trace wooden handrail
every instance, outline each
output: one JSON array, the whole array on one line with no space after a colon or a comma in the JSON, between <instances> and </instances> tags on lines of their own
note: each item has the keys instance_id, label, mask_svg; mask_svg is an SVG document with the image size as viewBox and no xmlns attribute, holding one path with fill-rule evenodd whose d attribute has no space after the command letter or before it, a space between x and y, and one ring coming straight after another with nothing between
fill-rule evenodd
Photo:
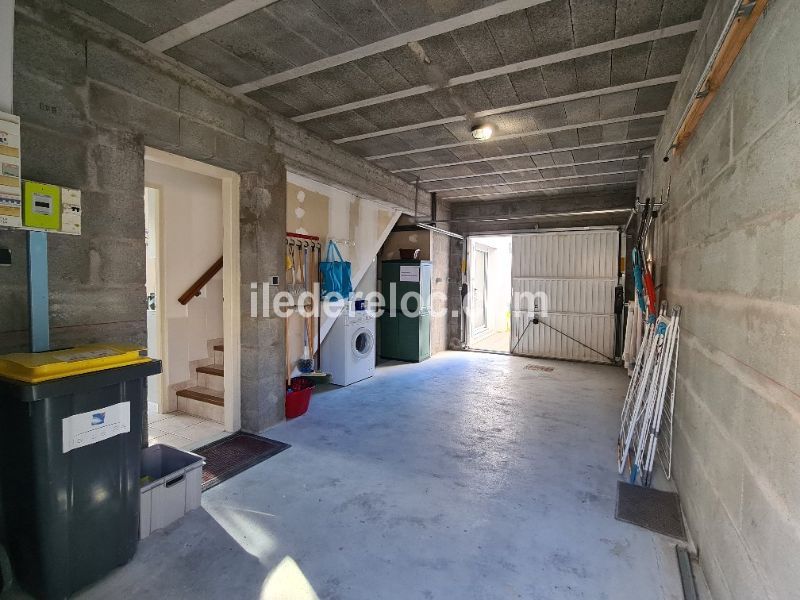
<instances>
[{"instance_id":1,"label":"wooden handrail","mask_svg":"<svg viewBox=\"0 0 800 600\"><path fill-rule=\"evenodd\" d=\"M221 257L204 273L202 274L192 286L188 288L186 292L180 296L178 300L181 305L185 305L195 297L199 295L202 288L223 268L223 258Z\"/></svg>"}]
</instances>

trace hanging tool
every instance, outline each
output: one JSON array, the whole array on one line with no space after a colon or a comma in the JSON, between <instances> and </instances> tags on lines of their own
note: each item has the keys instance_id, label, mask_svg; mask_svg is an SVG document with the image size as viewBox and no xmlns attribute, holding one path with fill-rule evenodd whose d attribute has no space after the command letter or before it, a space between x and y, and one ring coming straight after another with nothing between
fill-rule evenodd
<instances>
[{"instance_id":1,"label":"hanging tool","mask_svg":"<svg viewBox=\"0 0 800 600\"><path fill-rule=\"evenodd\" d=\"M295 285L294 264L293 258L294 250L293 251L294 246L292 240L287 239L286 242L287 247L286 252L285 263L287 272L291 272L291 282L288 281L288 274L287 277L287 284L291 285Z\"/></svg>"},{"instance_id":2,"label":"hanging tool","mask_svg":"<svg viewBox=\"0 0 800 600\"><path fill-rule=\"evenodd\" d=\"M303 284L304 282L302 262L302 252L301 248L297 244L295 241L295 250L297 254L297 257L295 261L296 275L296 284Z\"/></svg>"},{"instance_id":3,"label":"hanging tool","mask_svg":"<svg viewBox=\"0 0 800 600\"><path fill-rule=\"evenodd\" d=\"M310 318L307 314L307 308L305 304L301 307L297 306L301 311L301 315L303 319L304 333L304 341L303 354L302 358L298 360L298 370L304 374L312 372L314 368L313 360L311 359L310 346L310 326L309 322ZM304 292L308 292L308 256L309 242L305 239L302 243L302 262L301 269ZM304 303L306 295L302 295Z\"/></svg>"},{"instance_id":4,"label":"hanging tool","mask_svg":"<svg viewBox=\"0 0 800 600\"><path fill-rule=\"evenodd\" d=\"M632 253L632 262L634 266L634 278L640 307L643 313L648 314L648 322L654 322L657 316L656 307L655 289L652 274L646 264L643 251L643 242L648 232L652 220L651 199L647 197L640 221L639 229Z\"/></svg>"}]
</instances>

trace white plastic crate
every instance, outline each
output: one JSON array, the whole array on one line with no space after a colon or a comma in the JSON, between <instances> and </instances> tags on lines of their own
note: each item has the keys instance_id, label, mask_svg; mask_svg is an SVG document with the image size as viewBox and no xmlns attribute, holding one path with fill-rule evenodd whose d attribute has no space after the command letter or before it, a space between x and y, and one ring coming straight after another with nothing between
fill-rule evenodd
<instances>
[{"instance_id":1,"label":"white plastic crate","mask_svg":"<svg viewBox=\"0 0 800 600\"><path fill-rule=\"evenodd\" d=\"M152 532L163 528L179 519L188 512L201 506L202 470L205 460L199 455L162 444L157 444L142 450L142 460L141 474L143 483L141 489L140 530L140 539L144 539Z\"/></svg>"}]
</instances>

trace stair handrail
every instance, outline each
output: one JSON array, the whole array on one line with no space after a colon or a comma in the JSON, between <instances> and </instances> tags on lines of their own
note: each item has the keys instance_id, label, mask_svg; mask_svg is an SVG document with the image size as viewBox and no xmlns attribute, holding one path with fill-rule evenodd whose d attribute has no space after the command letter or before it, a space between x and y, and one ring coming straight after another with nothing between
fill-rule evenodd
<instances>
[{"instance_id":1,"label":"stair handrail","mask_svg":"<svg viewBox=\"0 0 800 600\"><path fill-rule=\"evenodd\" d=\"M186 305L195 297L199 296L202 289L223 267L223 257L221 257L207 270L180 296L178 300L181 305Z\"/></svg>"}]
</instances>

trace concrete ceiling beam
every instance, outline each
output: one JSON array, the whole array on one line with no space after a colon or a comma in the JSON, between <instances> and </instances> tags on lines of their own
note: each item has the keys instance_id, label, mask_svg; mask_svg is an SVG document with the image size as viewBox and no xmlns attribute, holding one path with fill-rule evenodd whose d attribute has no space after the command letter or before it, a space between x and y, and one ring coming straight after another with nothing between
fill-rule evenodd
<instances>
[{"instance_id":1,"label":"concrete ceiling beam","mask_svg":"<svg viewBox=\"0 0 800 600\"><path fill-rule=\"evenodd\" d=\"M162 52L186 42L194 38L220 27L277 2L279 0L235 0L165 33L147 42L146 46L158 52Z\"/></svg>"},{"instance_id":2,"label":"concrete ceiling beam","mask_svg":"<svg viewBox=\"0 0 800 600\"><path fill-rule=\"evenodd\" d=\"M474 113L473 118L478 119L561 103L613 94L673 83L679 81L680 75L670 75L646 80L548 98L535 101L481 111ZM340 144L425 128L434 126L466 121L466 115L462 115L387 129L332 140L335 144Z\"/></svg>"},{"instance_id":3,"label":"concrete ceiling beam","mask_svg":"<svg viewBox=\"0 0 800 600\"><path fill-rule=\"evenodd\" d=\"M653 142L657 139L654 137L645 137L587 144L583 145L559 148L552 148L544 150L479 158L460 161L392 170L390 172L395 174L399 173L414 172L422 171L432 169L442 168L502 160L536 156L548 154L607 147L634 143Z\"/></svg>"},{"instance_id":4,"label":"concrete ceiling beam","mask_svg":"<svg viewBox=\"0 0 800 600\"><path fill-rule=\"evenodd\" d=\"M494 188L504 186L523 185L527 184L579 179L584 179L612 175L625 175L638 173L638 170L624 170L577 175L572 175L549 178L532 179L513 182L471 185L458 187L425 190L428 192L435 192L438 194L444 194L440 197L446 200L450 198L458 198L462 196L446 196L445 193L452 191L457 191L469 189L475 189ZM485 174L490 176L491 174Z\"/></svg>"},{"instance_id":5,"label":"concrete ceiling beam","mask_svg":"<svg viewBox=\"0 0 800 600\"><path fill-rule=\"evenodd\" d=\"M654 118L663 118L667 111L651 112L595 121L570 124L538 130L521 132L493 137L488 140L477 140L473 139L446 144L412 149L365 157L369 162L382 159L436 151L478 144L494 143L519 138L549 134L558 132L597 126L602 126Z\"/></svg>"},{"instance_id":6,"label":"concrete ceiling beam","mask_svg":"<svg viewBox=\"0 0 800 600\"><path fill-rule=\"evenodd\" d=\"M623 181L606 183L587 184L571 186L553 187L548 187L533 189L508 192L500 192L480 194L475 194L445 198L449 201L456 200L462 200L472 198L482 198L506 196L521 194L533 194L547 192L551 192L571 190L615 186L620 187L636 185L636 179Z\"/></svg>"},{"instance_id":7,"label":"concrete ceiling beam","mask_svg":"<svg viewBox=\"0 0 800 600\"><path fill-rule=\"evenodd\" d=\"M508 174L557 169L581 166L601 164L630 160L635 160L640 158L636 155L613 158L564 164L557 164L538 167L532 167L513 169L495 171L483 173L477 173L423 180L418 181L420 184L485 177ZM446 191L444 190L426 190L431 192L436 191ZM509 182L510 185L519 182ZM461 189L459 188L448 188L451 189Z\"/></svg>"},{"instance_id":8,"label":"concrete ceiling beam","mask_svg":"<svg viewBox=\"0 0 800 600\"><path fill-rule=\"evenodd\" d=\"M474 73L450 79L442 87L447 88L531 69L593 55L694 32L698 30L701 21L692 21L681 24L569 50ZM428 93L438 88L432 85L420 85L412 88L344 104L292 117L295 122L303 122L357 109ZM242 90L234 87L235 91L252 91L257 88Z\"/></svg>"},{"instance_id":9,"label":"concrete ceiling beam","mask_svg":"<svg viewBox=\"0 0 800 600\"><path fill-rule=\"evenodd\" d=\"M233 87L234 92L248 93L364 58L429 38L483 22L501 16L549 2L552 0L504 0L489 6L415 29L351 50L302 65Z\"/></svg>"}]
</instances>

